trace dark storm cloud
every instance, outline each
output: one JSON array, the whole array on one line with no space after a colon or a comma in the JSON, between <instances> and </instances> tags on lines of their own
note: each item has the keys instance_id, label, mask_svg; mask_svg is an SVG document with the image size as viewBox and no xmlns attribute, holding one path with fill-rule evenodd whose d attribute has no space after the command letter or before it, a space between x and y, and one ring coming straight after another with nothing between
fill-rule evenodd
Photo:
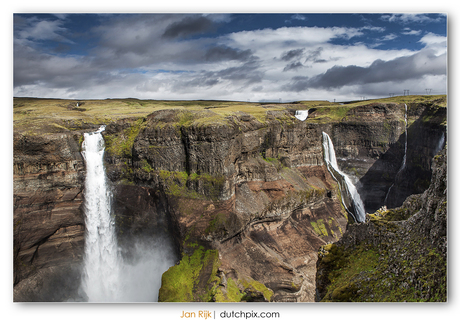
<instances>
[{"instance_id":1,"label":"dark storm cloud","mask_svg":"<svg viewBox=\"0 0 460 324\"><path fill-rule=\"evenodd\" d=\"M219 79L211 76L206 73L200 75L187 80L174 80L172 83L171 90L180 93L194 92L198 88L209 88L218 84L220 81Z\"/></svg>"},{"instance_id":2,"label":"dark storm cloud","mask_svg":"<svg viewBox=\"0 0 460 324\"><path fill-rule=\"evenodd\" d=\"M233 86L245 86L243 87L262 82L264 74L264 72L260 70L260 66L258 61L251 61L237 66L215 71L202 71L195 77L189 79L177 80L173 82L172 89L173 91L182 92L190 92L197 88L210 87L227 81L231 82Z\"/></svg>"},{"instance_id":3,"label":"dark storm cloud","mask_svg":"<svg viewBox=\"0 0 460 324\"><path fill-rule=\"evenodd\" d=\"M205 60L214 62L226 60L232 60L245 61L252 57L252 51L248 49L249 50L241 50L233 48L226 46L221 45L219 46L215 46L207 50L205 54Z\"/></svg>"},{"instance_id":4,"label":"dark storm cloud","mask_svg":"<svg viewBox=\"0 0 460 324\"><path fill-rule=\"evenodd\" d=\"M281 59L285 61L289 61L295 58L298 58L302 56L304 51L304 49L295 49L284 53Z\"/></svg>"},{"instance_id":5,"label":"dark storm cloud","mask_svg":"<svg viewBox=\"0 0 460 324\"><path fill-rule=\"evenodd\" d=\"M284 72L291 70L296 70L300 68L302 68L305 66L302 63L298 62L294 62L289 64L283 69L283 73Z\"/></svg>"},{"instance_id":6,"label":"dark storm cloud","mask_svg":"<svg viewBox=\"0 0 460 324\"><path fill-rule=\"evenodd\" d=\"M391 81L394 82L399 82L407 80L421 78L427 75L446 75L446 54L436 56L432 50L425 50L410 56L401 57L388 61L377 60L367 67L362 67L353 65L345 66L335 66L329 69L324 73L310 78L302 77L293 78L287 87L293 91L302 91L311 88L334 89L349 85L358 85Z\"/></svg>"},{"instance_id":7,"label":"dark storm cloud","mask_svg":"<svg viewBox=\"0 0 460 324\"><path fill-rule=\"evenodd\" d=\"M176 38L180 37L183 38L188 36L205 32L211 30L214 25L213 21L203 16L188 16L180 21L174 22L169 25L164 32L162 36L164 38Z\"/></svg>"},{"instance_id":8,"label":"dark storm cloud","mask_svg":"<svg viewBox=\"0 0 460 324\"><path fill-rule=\"evenodd\" d=\"M92 84L103 84L109 80L113 80L117 77L110 72L94 67L89 60L83 59L61 57L42 53L30 47L17 44L14 47L14 56L15 54L13 82L15 87L19 87L27 85L35 85L39 84L50 88L65 89L72 91L76 89L84 89L88 87Z\"/></svg>"},{"instance_id":9,"label":"dark storm cloud","mask_svg":"<svg viewBox=\"0 0 460 324\"><path fill-rule=\"evenodd\" d=\"M215 72L211 72L213 76L226 80L229 80L238 82L242 82L246 85L249 85L255 83L261 82L263 78L264 72L258 69L261 67L257 61L252 61L241 65L225 69Z\"/></svg>"},{"instance_id":10,"label":"dark storm cloud","mask_svg":"<svg viewBox=\"0 0 460 324\"><path fill-rule=\"evenodd\" d=\"M299 92L307 90L310 86L309 85L309 78L305 76L296 76L291 79L291 82L287 84L282 86L282 90L287 91Z\"/></svg>"},{"instance_id":11,"label":"dark storm cloud","mask_svg":"<svg viewBox=\"0 0 460 324\"><path fill-rule=\"evenodd\" d=\"M312 61L310 62L321 63L325 62L327 61L323 59L319 59L320 56L323 50L323 47L318 47L317 49L308 51L307 54L307 58L306 56L305 62Z\"/></svg>"}]
</instances>

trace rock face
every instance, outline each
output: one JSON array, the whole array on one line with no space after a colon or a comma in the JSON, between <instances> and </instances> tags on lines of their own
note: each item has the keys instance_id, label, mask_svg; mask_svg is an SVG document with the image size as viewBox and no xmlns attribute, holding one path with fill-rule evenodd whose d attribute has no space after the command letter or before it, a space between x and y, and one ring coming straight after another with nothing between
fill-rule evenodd
<instances>
[{"instance_id":1,"label":"rock face","mask_svg":"<svg viewBox=\"0 0 460 324\"><path fill-rule=\"evenodd\" d=\"M81 210L84 170L84 165L78 146L79 134L52 135L32 137L17 135L14 138L14 263L15 301L26 301L30 300L43 301L70 298L73 290L77 289L78 277L78 265L82 257L84 238L84 217ZM55 289L56 286L63 289Z\"/></svg>"},{"instance_id":2,"label":"rock face","mask_svg":"<svg viewBox=\"0 0 460 324\"><path fill-rule=\"evenodd\" d=\"M147 186L163 187L167 196L169 213L176 227L175 235L185 255L194 255L197 246L218 251L220 256L219 273L210 274L234 283L242 293L246 288L244 282L256 282L272 292L271 299L278 301L313 301L314 274L317 248L326 242L337 239L345 229L347 221L342 212L332 180L322 162L320 128L312 128L300 123L275 123L263 124L247 116L224 125L201 127L177 127L173 125L158 126L166 120L175 121L174 112L161 112L149 116L146 127L136 138L133 148L133 164L139 166L134 172L134 182L140 182ZM228 285L222 284L222 279L213 287L193 287L190 300L201 301L203 293L195 292L215 290L212 294L205 294L209 300L217 300L220 294L229 299ZM160 301L175 301L175 293L160 291ZM310 137L309 132L316 134Z\"/></svg>"},{"instance_id":3,"label":"rock face","mask_svg":"<svg viewBox=\"0 0 460 324\"><path fill-rule=\"evenodd\" d=\"M319 112L310 112L307 121L296 120L293 110L267 110L263 121L240 111L218 120L212 111L200 115L200 122L194 122L197 112L185 109L156 111L145 118L129 118L108 124L103 134L106 142L105 160L108 177L113 182L114 210L120 243L129 251L130 237L165 232L172 235L181 262L164 274L159 301L314 301L317 251L321 246L338 240L347 229L347 214L341 205L337 185L324 166L321 133L327 132L333 141L340 168L354 178L368 211L379 208L390 186L394 185L397 197L412 194L413 187L405 191L403 182L395 181L403 151L400 144L404 131L404 104L370 104L352 108L338 120L334 118L325 119ZM78 149L82 131L33 137L15 134L15 168L14 172L15 220L15 300L65 300L66 296L40 296L51 281L60 282L63 273L75 268L68 291L74 291L79 274L77 265L81 262L84 240L84 219L81 207L84 181L84 164ZM422 177L417 190L427 189L430 179L430 162L438 143L417 141L418 135L431 128L433 134L444 134L446 128L439 125L445 110L435 106L421 108L415 104L411 108L414 143L425 148L407 159L420 166L420 172L414 173L414 177ZM179 281L183 283L180 293L166 283Z\"/></svg>"},{"instance_id":4,"label":"rock face","mask_svg":"<svg viewBox=\"0 0 460 324\"><path fill-rule=\"evenodd\" d=\"M356 186L365 204L366 212L372 213L384 205L392 208L400 206L409 195L421 193L429 187L431 173L431 161L433 157L442 147L446 139L446 108L439 106L435 103L428 104L420 103L409 103L407 109L408 122L407 131L407 146L406 165L402 172L398 173L403 163L405 146L404 105L380 104L373 104L361 106L349 111L345 120L332 126L332 134L329 134L334 144L340 168L355 179Z\"/></svg>"},{"instance_id":5,"label":"rock face","mask_svg":"<svg viewBox=\"0 0 460 324\"><path fill-rule=\"evenodd\" d=\"M353 224L338 242L322 248L319 253L317 280L318 300L325 301L383 301L387 302L398 301L438 301L445 302L447 298L447 165L446 149L434 157L432 180L430 187L422 194L410 196L401 207L393 210L380 210L376 213L369 215L369 221L363 224Z\"/></svg>"}]
</instances>

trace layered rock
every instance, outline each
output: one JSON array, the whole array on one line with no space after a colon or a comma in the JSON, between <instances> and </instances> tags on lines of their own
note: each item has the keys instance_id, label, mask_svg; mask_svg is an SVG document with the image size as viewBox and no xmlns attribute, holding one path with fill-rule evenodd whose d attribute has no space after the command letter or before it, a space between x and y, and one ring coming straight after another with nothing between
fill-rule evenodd
<instances>
[{"instance_id":1,"label":"layered rock","mask_svg":"<svg viewBox=\"0 0 460 324\"><path fill-rule=\"evenodd\" d=\"M82 258L84 238L84 217L81 209L84 171L84 165L78 146L79 134L59 134L33 137L19 135L14 136L14 169L13 175L14 203L14 267L15 301L32 300L45 301L70 298L73 290L77 288L78 265ZM58 277L65 277L70 280L54 280ZM59 281L59 288L53 287Z\"/></svg>"}]
</instances>

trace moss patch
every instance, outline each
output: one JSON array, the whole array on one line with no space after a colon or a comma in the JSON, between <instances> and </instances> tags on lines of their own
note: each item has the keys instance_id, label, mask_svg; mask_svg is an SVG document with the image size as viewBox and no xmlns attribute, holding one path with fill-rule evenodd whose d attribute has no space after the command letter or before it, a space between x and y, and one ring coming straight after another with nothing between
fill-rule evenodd
<instances>
[{"instance_id":1,"label":"moss patch","mask_svg":"<svg viewBox=\"0 0 460 324\"><path fill-rule=\"evenodd\" d=\"M206 302L211 301L216 291L216 285L219 281L217 274L219 259L217 250L206 250L202 247L196 248L191 256L184 254L179 264L172 267L165 272L162 276L162 285L159 292L159 302L184 302L201 301Z\"/></svg>"},{"instance_id":2,"label":"moss patch","mask_svg":"<svg viewBox=\"0 0 460 324\"><path fill-rule=\"evenodd\" d=\"M245 295L239 290L238 286L232 278L228 278L227 281L227 285L226 289L223 287L219 287L219 288L216 293L215 297L215 301L218 302L240 302Z\"/></svg>"},{"instance_id":3,"label":"moss patch","mask_svg":"<svg viewBox=\"0 0 460 324\"><path fill-rule=\"evenodd\" d=\"M317 234L320 236L327 236L329 235L324 223L324 220L320 219L316 222L310 222L311 225L316 233Z\"/></svg>"},{"instance_id":4,"label":"moss patch","mask_svg":"<svg viewBox=\"0 0 460 324\"><path fill-rule=\"evenodd\" d=\"M123 158L132 158L132 150L135 138L137 137L139 133L145 125L145 118L140 118L132 123L131 127L126 128L119 133L111 134L104 134L104 138L105 142L106 150L110 155L112 155Z\"/></svg>"},{"instance_id":5,"label":"moss patch","mask_svg":"<svg viewBox=\"0 0 460 324\"><path fill-rule=\"evenodd\" d=\"M217 290L215 297L215 302L230 302L253 301L271 301L273 294L273 290L269 289L263 284L255 280L251 279L240 279L236 282L232 278L228 278L226 287L220 286Z\"/></svg>"},{"instance_id":6,"label":"moss patch","mask_svg":"<svg viewBox=\"0 0 460 324\"><path fill-rule=\"evenodd\" d=\"M196 199L205 199L218 200L225 181L225 176L214 176L207 174L201 174L199 175L195 173L189 175L184 171L182 172L161 170L156 172L164 186L165 193L171 196ZM199 193L195 188L201 188Z\"/></svg>"},{"instance_id":7,"label":"moss patch","mask_svg":"<svg viewBox=\"0 0 460 324\"><path fill-rule=\"evenodd\" d=\"M339 301L343 302L354 301L358 288L355 282L358 278L364 274L369 275L376 271L377 266L379 262L379 255L377 250L373 249L368 245L362 244L358 246L353 250L347 250L334 244L327 246L326 254L322 258L322 262L329 267L328 277L329 285L325 296L322 301Z\"/></svg>"},{"instance_id":8,"label":"moss patch","mask_svg":"<svg viewBox=\"0 0 460 324\"><path fill-rule=\"evenodd\" d=\"M271 301L273 294L274 294L272 290L268 288L263 284L258 281L254 280L242 280L241 282L244 287L246 292L247 292L245 298L243 299L250 300L256 296L253 296L258 294L254 294L254 292L259 293L261 293L267 301Z\"/></svg>"},{"instance_id":9,"label":"moss patch","mask_svg":"<svg viewBox=\"0 0 460 324\"><path fill-rule=\"evenodd\" d=\"M377 244L363 242L346 248L342 245L332 244L323 247L320 251L317 278L318 286L323 293L321 302L445 302L447 297L447 262L437 248L429 247L430 243L417 236L410 236L403 233L399 235L400 230L391 222L379 219L375 219L371 222L376 225L373 231L377 230L376 236L389 232L394 233Z\"/></svg>"}]
</instances>

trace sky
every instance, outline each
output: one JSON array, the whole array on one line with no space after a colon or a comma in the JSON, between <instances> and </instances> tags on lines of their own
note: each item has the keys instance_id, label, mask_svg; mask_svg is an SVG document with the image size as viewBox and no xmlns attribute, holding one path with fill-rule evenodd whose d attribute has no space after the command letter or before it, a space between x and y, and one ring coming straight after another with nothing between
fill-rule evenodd
<instances>
[{"instance_id":1,"label":"sky","mask_svg":"<svg viewBox=\"0 0 460 324\"><path fill-rule=\"evenodd\" d=\"M18 13L13 18L14 51L13 91L15 96L80 99L126 98L182 100L206 99L247 101L344 100L368 99L406 94L445 94L447 90L447 14L381 13L377 14L353 13L314 14L297 13L250 13L130 14L72 14Z\"/></svg>"}]
</instances>

